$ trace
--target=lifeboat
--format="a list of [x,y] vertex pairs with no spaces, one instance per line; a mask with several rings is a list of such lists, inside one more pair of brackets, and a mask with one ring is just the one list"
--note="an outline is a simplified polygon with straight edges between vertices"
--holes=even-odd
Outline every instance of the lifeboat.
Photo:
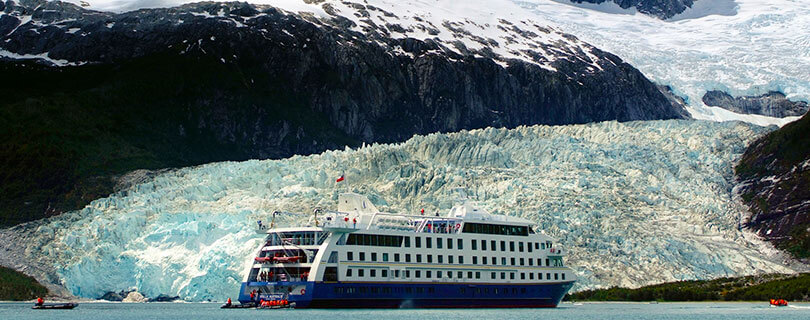
[[273,257],[273,261],[277,263],[292,263],[297,262],[299,261],[301,257],[299,256],[282,256],[280,257]]
[[787,301],[783,299],[770,299],[770,305],[772,306],[779,307],[783,307],[788,305]]
[[263,263],[270,262],[272,258],[270,257],[257,257],[253,259],[257,262],[261,262]]

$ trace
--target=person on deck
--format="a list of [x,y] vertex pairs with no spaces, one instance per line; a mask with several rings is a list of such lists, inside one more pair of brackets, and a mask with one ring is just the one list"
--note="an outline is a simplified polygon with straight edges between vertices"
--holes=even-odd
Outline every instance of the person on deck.
[[232,304],[231,298],[228,298],[226,304],[226,306],[231,306]]
[[40,306],[44,305],[44,301],[42,297],[38,297],[36,302],[36,306]]

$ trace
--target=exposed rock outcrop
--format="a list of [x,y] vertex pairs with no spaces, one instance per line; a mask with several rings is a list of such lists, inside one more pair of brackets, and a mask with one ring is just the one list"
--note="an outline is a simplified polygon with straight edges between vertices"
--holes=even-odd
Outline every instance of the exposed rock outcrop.
[[748,96],[734,97],[723,91],[712,90],[706,93],[701,100],[708,106],[720,107],[734,112],[746,114],[755,114],[781,118],[791,116],[800,116],[805,114],[810,108],[807,102],[801,101],[790,101],[782,92],[774,91],[758,96]]

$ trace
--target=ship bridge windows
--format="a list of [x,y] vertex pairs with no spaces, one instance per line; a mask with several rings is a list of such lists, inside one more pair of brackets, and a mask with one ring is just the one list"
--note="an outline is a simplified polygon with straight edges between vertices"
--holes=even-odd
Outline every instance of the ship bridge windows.
[[522,226],[500,225],[496,224],[474,223],[469,222],[464,224],[462,232],[467,233],[489,234],[502,235],[524,236],[528,236],[529,232],[528,226]]
[[[384,235],[362,234],[349,234],[346,243],[348,245],[371,246],[397,247],[401,247],[403,240],[403,236]],[[419,247],[419,238],[417,238],[417,247]]]
[[265,246],[303,245],[321,245],[326,238],[327,234],[317,231],[297,231],[293,232],[277,232],[268,234]]

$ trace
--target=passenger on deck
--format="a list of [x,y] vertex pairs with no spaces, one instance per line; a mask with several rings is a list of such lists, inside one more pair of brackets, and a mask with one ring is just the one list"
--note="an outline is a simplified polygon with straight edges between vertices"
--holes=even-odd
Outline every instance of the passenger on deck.
[[38,297],[37,299],[36,306],[42,306],[44,303],[44,301],[42,297]]

